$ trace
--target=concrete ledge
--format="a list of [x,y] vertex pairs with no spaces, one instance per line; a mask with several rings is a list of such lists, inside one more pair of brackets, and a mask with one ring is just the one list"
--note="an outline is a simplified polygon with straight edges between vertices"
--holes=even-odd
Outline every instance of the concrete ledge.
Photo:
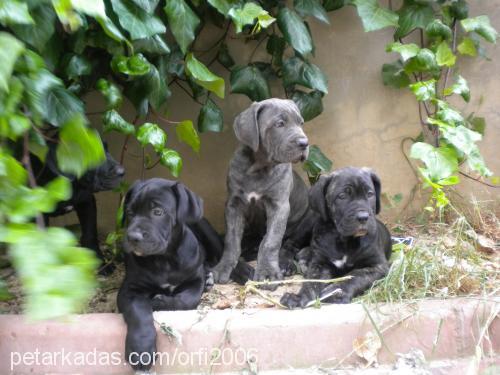
[[[360,304],[324,306],[320,309],[288,311],[273,309],[245,310],[219,310],[206,313],[195,311],[154,313],[158,326],[158,349],[162,357],[162,364],[156,363],[156,373],[220,372],[237,371],[246,368],[262,371],[317,366],[332,367],[367,363],[353,352],[353,341],[362,337],[368,332],[380,331],[384,340],[377,356],[380,363],[394,362],[396,353],[406,353],[415,348],[422,350],[427,360],[455,359],[473,356],[479,339],[483,331],[482,349],[484,353],[491,354],[500,351],[500,320],[497,315],[500,300],[455,299],[446,301],[430,300],[413,303],[371,306],[366,309]],[[62,321],[27,322],[23,316],[9,315],[0,316],[0,374],[132,374],[123,357],[126,328],[121,316],[116,314],[90,314],[73,316]],[[161,324],[181,334],[181,343],[159,330]],[[212,359],[218,353],[221,357]]]

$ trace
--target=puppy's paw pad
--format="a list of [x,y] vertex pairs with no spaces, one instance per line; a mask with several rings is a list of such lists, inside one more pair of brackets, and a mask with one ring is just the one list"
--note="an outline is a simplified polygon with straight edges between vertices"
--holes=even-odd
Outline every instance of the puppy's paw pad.
[[205,283],[205,291],[208,291],[214,287],[215,281],[213,273],[209,271],[206,276]]
[[230,271],[224,269],[220,270],[216,269],[213,269],[212,272],[213,278],[215,283],[223,284],[227,284],[230,280],[231,269]]

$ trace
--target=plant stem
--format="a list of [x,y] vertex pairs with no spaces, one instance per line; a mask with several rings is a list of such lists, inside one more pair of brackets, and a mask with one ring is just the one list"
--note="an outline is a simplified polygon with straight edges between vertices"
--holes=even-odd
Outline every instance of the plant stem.
[[[456,51],[456,40],[457,28],[457,24],[456,19],[454,19],[453,24],[452,47],[452,52],[455,53]],[[448,67],[446,71],[443,87],[443,91],[446,88],[450,73],[451,73],[451,67]]]
[[480,180],[480,176],[476,178],[464,172],[460,171],[459,172],[460,174],[472,180],[489,187],[497,189],[500,189],[500,186],[491,184],[488,183]]
[[[23,137],[23,151],[22,162],[28,173],[28,178],[29,184],[32,189],[37,187],[36,179],[35,178],[32,167],[31,162],[29,148],[29,134],[30,133],[26,132]],[[36,216],[36,223],[39,228],[45,228],[45,223],[42,214],[38,213]]]
[[178,80],[175,80],[174,83],[178,85],[183,91],[197,103],[203,106],[203,103],[202,103],[197,99],[184,87],[180,84]]

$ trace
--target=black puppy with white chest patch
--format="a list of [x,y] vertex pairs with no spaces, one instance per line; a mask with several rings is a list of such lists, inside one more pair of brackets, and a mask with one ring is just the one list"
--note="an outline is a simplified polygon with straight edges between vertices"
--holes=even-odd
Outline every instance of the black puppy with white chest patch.
[[313,230],[313,236],[310,247],[306,248],[299,253],[299,263],[305,269],[306,279],[329,279],[344,276],[352,276],[348,280],[329,285],[320,283],[305,283],[298,294],[287,293],[281,298],[281,303],[290,308],[310,306],[317,299],[332,303],[349,303],[352,299],[370,288],[373,282],[385,276],[388,271],[388,260],[391,254],[391,240],[389,231],[376,217],[380,210],[381,183],[379,178],[371,169],[347,167],[336,171],[327,176],[322,176],[316,184],[311,188],[309,196],[311,206],[320,216]]
[[[220,240],[215,232],[203,218],[202,199],[180,183],[158,178],[136,182],[127,193],[124,205],[124,219],[126,226],[124,241],[126,275],[118,295],[118,307],[127,324],[126,357],[135,370],[147,370],[151,367],[156,346],[156,331],[154,325],[152,312],[158,310],[184,310],[196,308],[204,291],[206,278],[206,247],[212,246],[210,239],[216,242]],[[198,240],[193,230],[203,232],[204,243]],[[222,252],[222,243],[215,243],[218,252]],[[188,224],[192,225],[196,228],[192,230]]]

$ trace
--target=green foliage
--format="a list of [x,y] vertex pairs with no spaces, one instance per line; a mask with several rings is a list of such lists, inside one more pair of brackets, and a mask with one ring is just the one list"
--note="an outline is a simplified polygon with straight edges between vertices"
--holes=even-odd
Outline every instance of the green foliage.
[[312,185],[314,184],[322,173],[330,171],[332,167],[332,163],[322,152],[318,146],[312,145],[309,149],[309,154],[307,159],[303,165],[303,168],[306,172]]
[[[446,102],[451,95],[460,95],[464,101],[469,102],[471,95],[468,83],[464,77],[457,75],[453,84],[449,85],[449,79],[460,55],[475,57],[481,49],[477,34],[490,43],[496,43],[497,32],[491,25],[488,16],[468,18],[469,7],[465,0],[421,1],[405,0],[397,12],[399,19],[394,35],[396,41],[387,45],[386,51],[399,53],[401,59],[391,64],[385,64],[382,68],[382,77],[384,84],[399,88],[409,88],[414,94],[419,103],[421,112],[425,111],[426,117],[421,115],[421,123],[427,135],[427,143],[417,142],[411,147],[411,157],[420,160],[425,167],[419,168],[425,186],[432,189],[431,199],[439,209],[444,208],[449,202],[445,192],[445,187],[459,183],[458,173],[460,165],[465,161],[470,170],[484,178],[491,176],[491,172],[486,166],[477,146],[484,132],[485,120],[472,115],[466,116]],[[406,42],[401,39],[414,31],[421,35],[420,44]],[[457,42],[459,35],[462,39]]]

